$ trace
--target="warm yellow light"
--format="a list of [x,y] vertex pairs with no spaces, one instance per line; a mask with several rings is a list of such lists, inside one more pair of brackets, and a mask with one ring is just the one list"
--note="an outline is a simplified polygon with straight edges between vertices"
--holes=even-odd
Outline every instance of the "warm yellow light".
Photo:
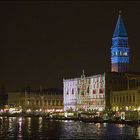
[[27,113],[31,112],[31,109],[27,109],[26,113],[27,111]]
[[117,105],[116,110],[117,112],[119,110]]
[[102,111],[103,111],[103,108],[101,107],[97,110]]
[[140,111],[140,105],[137,110]]
[[112,110],[115,111],[115,107],[113,107]]

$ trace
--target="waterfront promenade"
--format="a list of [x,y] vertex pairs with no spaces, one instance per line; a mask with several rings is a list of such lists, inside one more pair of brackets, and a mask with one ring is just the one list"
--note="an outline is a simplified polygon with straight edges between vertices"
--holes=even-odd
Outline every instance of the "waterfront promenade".
[[0,117],[1,117],[0,120],[0,122],[2,117],[8,117],[6,118],[11,117],[41,117],[46,119],[47,120],[66,120],[81,121],[87,123],[108,123],[121,124],[136,125],[140,125],[140,120],[129,120],[115,119],[117,120],[113,119],[104,119],[100,117],[87,118],[74,116],[69,117],[59,116],[51,116],[47,114],[26,114],[28,113],[20,114],[10,114],[6,113],[8,114],[1,114]]

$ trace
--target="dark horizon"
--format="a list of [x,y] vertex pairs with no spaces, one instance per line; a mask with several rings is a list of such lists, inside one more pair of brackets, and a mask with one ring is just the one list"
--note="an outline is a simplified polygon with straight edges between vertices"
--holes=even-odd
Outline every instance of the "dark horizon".
[[50,1],[20,2],[16,1],[12,2],[4,1],[0,3],[0,15],[1,19],[0,26],[0,61],[1,65],[0,72],[0,86],[4,85],[7,91],[24,88],[25,86],[29,85],[34,88],[39,88],[40,85],[45,88],[62,88],[63,84],[63,79],[80,77],[84,68],[85,72],[85,75],[90,76],[99,73],[107,72],[111,71],[110,64],[110,54],[111,42],[120,9],[122,12],[122,16],[126,29],[130,50],[130,71],[135,72],[140,72],[140,54],[139,56],[140,48],[139,34],[140,30],[140,19],[138,18],[140,14],[140,2],[136,1],[120,1],[116,2],[106,1],[74,1]]

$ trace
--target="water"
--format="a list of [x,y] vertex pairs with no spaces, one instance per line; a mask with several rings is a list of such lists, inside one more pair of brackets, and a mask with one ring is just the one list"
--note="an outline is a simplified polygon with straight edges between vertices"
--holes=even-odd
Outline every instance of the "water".
[[133,127],[128,125],[120,124],[112,124],[102,123],[104,124],[96,123],[97,124],[91,123],[86,123],[78,121],[60,121],[62,120],[56,121],[50,121],[44,119],[46,118],[38,117],[27,117],[23,118],[15,117],[1,117],[0,130],[0,139],[16,139],[20,140],[27,139],[74,139],[128,139],[140,139],[140,126],[137,126]]

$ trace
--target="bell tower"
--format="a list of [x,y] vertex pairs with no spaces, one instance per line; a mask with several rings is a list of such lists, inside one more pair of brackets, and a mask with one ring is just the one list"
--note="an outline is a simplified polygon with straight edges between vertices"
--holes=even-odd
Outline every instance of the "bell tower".
[[119,14],[117,22],[114,33],[112,39],[111,56],[111,72],[128,72],[129,70],[129,53],[128,38],[125,27],[123,21],[121,14],[121,11],[119,11]]

